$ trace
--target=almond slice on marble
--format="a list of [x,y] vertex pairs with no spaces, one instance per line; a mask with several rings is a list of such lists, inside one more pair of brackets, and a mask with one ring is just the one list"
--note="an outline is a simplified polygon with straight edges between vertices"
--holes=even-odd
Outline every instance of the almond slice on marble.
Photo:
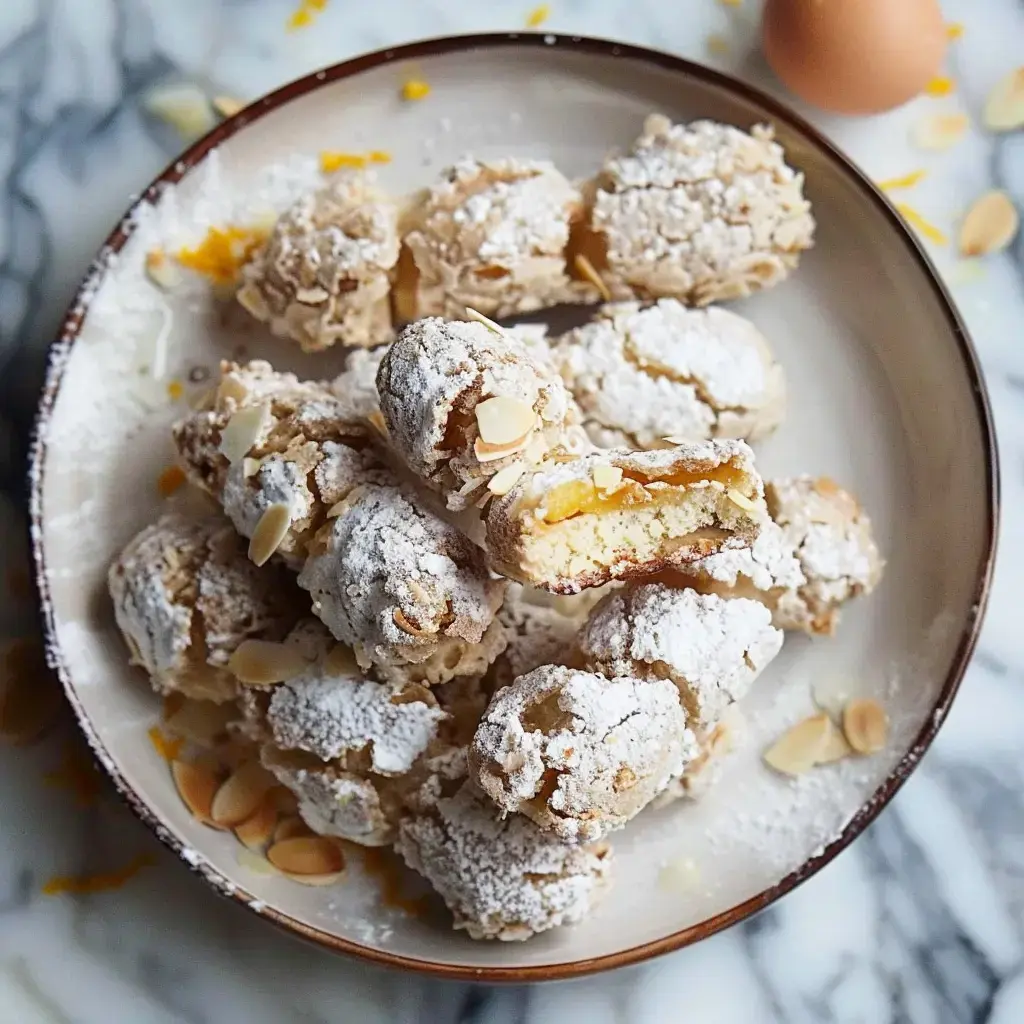
[[274,776],[256,760],[250,760],[237,769],[218,787],[211,804],[210,815],[217,824],[233,828],[240,825],[256,813],[270,788],[275,784]]
[[1003,191],[993,190],[984,194],[973,203],[965,215],[959,234],[959,246],[961,254],[966,257],[982,256],[1006,249],[1019,230],[1019,216],[1013,203]]
[[255,812],[235,827],[234,831],[236,838],[248,848],[257,851],[261,850],[270,842],[274,835],[278,818],[278,813],[267,793],[265,794]]
[[522,461],[517,461],[501,469],[489,480],[487,490],[495,496],[502,496],[508,493],[515,485],[526,470],[526,466]]
[[505,333],[501,326],[475,309],[466,306],[466,316],[467,320],[480,323],[496,334],[503,336]]
[[220,783],[215,771],[208,765],[188,761],[174,760],[171,764],[172,778],[178,793],[186,807],[195,818],[205,824],[216,826],[211,813],[213,800]]
[[263,566],[277,550],[287,534],[291,524],[291,509],[287,503],[274,503],[267,507],[254,529],[248,548],[248,557],[257,566]]
[[165,83],[154,86],[145,93],[142,99],[143,108],[149,113],[175,128],[184,140],[191,141],[206,133],[214,127],[215,121],[208,99],[204,92],[192,83]]
[[242,642],[230,657],[227,667],[240,682],[250,685],[266,686],[279,683],[295,677],[308,669],[310,665],[296,646],[272,641],[248,639]]
[[273,843],[267,851],[267,859],[278,869],[290,875],[315,876],[336,875],[344,870],[345,862],[340,845],[331,838],[318,835],[292,837]]
[[222,432],[219,449],[232,465],[242,460],[261,438],[271,423],[272,417],[268,405],[262,404],[242,407],[232,415]]
[[273,834],[273,840],[275,844],[288,839],[310,836],[315,834],[301,817],[295,813],[281,818],[278,822]]
[[842,726],[845,737],[854,751],[867,755],[878,752],[885,747],[888,736],[888,719],[884,710],[878,702],[871,699],[859,699],[849,702],[843,712]]
[[963,138],[969,126],[969,121],[966,115],[958,113],[928,115],[916,124],[911,131],[911,140],[918,148],[929,151],[942,151],[950,148]]
[[485,444],[497,447],[521,444],[533,430],[538,417],[532,406],[521,400],[507,396],[499,395],[483,401],[476,406],[475,415],[481,439]]
[[777,740],[763,755],[763,759],[770,767],[784,774],[796,776],[805,773],[813,767],[824,752],[829,740],[829,733],[833,726],[827,714],[820,713],[803,720],[792,727]]
[[989,92],[983,112],[983,123],[990,131],[1001,132],[1011,131],[1024,126],[1024,65],[1003,77]]
[[580,276],[596,288],[604,302],[610,302],[612,297],[607,286],[589,259],[582,254],[576,254],[574,261],[575,267]]

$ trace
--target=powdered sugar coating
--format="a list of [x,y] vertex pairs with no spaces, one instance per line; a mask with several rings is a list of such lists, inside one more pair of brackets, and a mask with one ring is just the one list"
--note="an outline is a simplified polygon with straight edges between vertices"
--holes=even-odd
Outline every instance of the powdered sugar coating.
[[233,651],[247,638],[280,639],[302,611],[302,596],[288,575],[276,567],[256,568],[246,557],[244,547],[228,523],[220,516],[192,519],[171,512],[133,538],[108,570],[108,584],[118,625],[132,653],[132,662],[146,670],[157,692],[180,692],[191,698],[221,702],[235,697],[238,684],[225,667]]
[[566,846],[518,814],[505,818],[471,782],[466,782],[452,795],[440,795],[428,808],[401,821],[395,847],[408,865],[428,879],[452,912],[454,928],[465,930],[474,939],[524,940],[549,929],[581,920],[595,905],[610,881],[611,850],[603,845],[584,847]]
[[347,345],[372,346],[391,337],[389,271],[398,260],[397,207],[361,173],[344,174],[322,189],[302,195],[279,217],[269,238],[244,267],[237,300],[258,320],[268,323],[274,334],[290,339],[307,352],[325,349],[340,341]]
[[593,322],[563,335],[555,350],[559,367],[583,414],[585,425],[593,442],[607,446],[624,445],[646,449],[667,446],[666,438],[744,437],[753,441],[777,427],[784,411],[785,379],[764,338],[750,321],[720,308],[690,310],[671,298],[642,309],[636,302],[606,305]]
[[[531,457],[531,442],[536,434],[539,454],[552,447],[578,448],[582,439],[572,429],[579,419],[575,404],[556,372],[533,359],[521,341],[511,332],[496,333],[479,323],[428,318],[406,326],[381,362],[377,380],[381,407],[393,448],[413,472],[445,496],[449,508],[460,509],[472,505],[485,491],[489,479],[508,464]],[[480,402],[501,396],[533,409],[536,416],[532,429],[507,456],[480,461],[474,447],[480,436],[475,411]]]
[[606,674],[671,680],[677,687],[692,729],[709,730],[729,705],[742,698],[760,673],[782,649],[783,633],[771,625],[771,612],[760,602],[742,599],[732,601],[650,582],[612,594],[596,608],[580,632],[579,643],[588,667]]
[[[617,579],[626,579],[685,564],[728,546],[749,547],[767,516],[762,497],[762,483],[754,467],[751,449],[741,441],[719,440],[680,444],[674,448],[641,452],[613,449],[571,460],[551,461],[523,475],[510,492],[492,505],[487,516],[487,542],[494,566],[506,576],[559,593],[571,593]],[[610,491],[599,488],[593,475],[609,469],[622,472],[621,485]]]
[[477,731],[470,752],[470,773],[501,810],[524,814],[566,842],[592,841],[624,825],[660,792],[698,752],[695,738],[688,728],[676,686],[669,680],[606,677],[558,666],[541,666],[496,693]]
[[338,400],[347,418],[356,422],[361,422],[380,412],[376,378],[380,363],[390,347],[386,344],[371,349],[359,348],[353,350],[347,355],[343,372],[330,383],[331,391]]
[[803,196],[803,176],[785,164],[783,149],[774,141],[772,128],[757,124],[749,134],[738,128],[705,120],[675,125],[661,115],[651,115],[628,154],[607,160],[596,180],[590,225],[595,234],[594,247],[601,251],[597,267],[614,299],[674,297],[689,304],[704,305],[718,300],[741,297],[780,281],[796,266],[800,251],[811,246],[814,224],[808,201]]
[[319,535],[299,576],[299,584],[313,595],[313,609],[338,639],[352,647],[362,665],[376,664],[382,672],[403,675],[405,665],[424,664],[443,648],[445,661],[435,665],[436,676],[425,681],[438,682],[477,669],[463,658],[475,644],[493,658],[499,651],[487,649],[492,640],[484,637],[502,600],[503,583],[489,575],[482,552],[413,495],[395,486],[366,485],[353,491]]
[[[748,585],[758,591],[768,592],[777,589],[796,589],[805,583],[806,579],[794,551],[783,530],[772,519],[763,523],[760,533],[749,548],[728,548],[686,566],[687,574],[731,588],[739,587],[744,593]],[[724,592],[712,587],[713,592]]]
[[466,305],[497,318],[568,302],[588,302],[596,299],[596,290],[587,283],[571,280],[564,262],[571,224],[582,215],[582,198],[578,190],[548,161],[514,159],[478,160],[467,157],[446,170],[440,182],[425,192],[407,218],[403,243],[415,268],[414,280],[398,283],[399,308],[408,321],[431,315],[462,317]]
[[498,617],[506,631],[507,647],[494,666],[496,680],[499,685],[508,685],[516,678],[544,665],[569,665],[577,654],[576,636],[579,625],[577,620],[551,606],[530,599],[529,593],[520,584],[511,583]]

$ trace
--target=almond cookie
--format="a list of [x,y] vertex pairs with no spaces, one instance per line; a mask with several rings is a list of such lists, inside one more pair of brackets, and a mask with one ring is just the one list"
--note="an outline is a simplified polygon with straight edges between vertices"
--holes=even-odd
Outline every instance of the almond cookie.
[[573,224],[582,216],[583,204],[579,191],[548,161],[509,159],[481,161],[467,157],[448,169],[439,183],[422,194],[403,225],[403,250],[395,291],[396,312],[401,320],[411,321],[432,315],[460,317],[468,306],[495,318],[524,313],[563,303],[596,301],[597,292],[592,285],[570,279],[564,256]]
[[578,449],[584,442],[574,401],[555,371],[532,358],[523,343],[511,332],[492,330],[482,324],[431,318],[406,326],[383,359],[377,379],[381,408],[392,446],[413,472],[445,496],[449,509],[463,509],[494,492],[487,491],[519,466],[538,462],[550,448]]
[[671,680],[613,678],[557,666],[543,666],[521,677],[495,694],[470,747],[470,774],[503,812],[520,812],[567,843],[595,840],[624,825],[655,797],[699,753],[694,735],[688,728],[676,685]]
[[[329,510],[361,481],[392,479],[370,447],[367,426],[352,421],[344,407],[323,383],[299,381],[293,374],[276,372],[267,362],[254,361],[244,366],[222,363],[220,383],[205,405],[174,426],[174,438],[188,477],[218,500],[239,532],[252,540],[254,561],[263,562],[275,553],[297,568],[303,563],[306,548],[315,532],[325,521]],[[267,530],[275,516],[281,518],[279,531]],[[262,543],[260,533],[267,535],[268,543]]]
[[439,893],[453,915],[453,928],[465,930],[473,939],[523,940],[552,928],[580,921],[596,904],[610,883],[612,851],[605,843],[568,847],[519,814],[506,817],[470,782],[455,774],[434,787],[431,798],[421,799],[418,811],[405,815],[399,826],[395,849],[412,869],[424,876]]
[[732,440],[681,444],[671,449],[637,453],[618,448],[567,461],[552,461],[523,475],[512,490],[493,504],[487,516],[487,541],[493,564],[503,575],[559,593],[572,593],[610,581],[648,575],[670,566],[686,564],[728,546],[750,546],[766,516],[761,484],[747,444]]
[[699,750],[698,756],[688,764],[681,775],[673,779],[651,805],[656,809],[681,799],[700,800],[718,782],[728,759],[742,747],[746,736],[746,721],[738,704],[731,704],[722,714],[718,721],[712,726],[696,733]]
[[389,272],[398,260],[397,206],[363,175],[345,174],[322,189],[302,196],[278,218],[269,238],[242,269],[242,283],[237,294],[238,301],[255,319],[268,324],[274,334],[288,339],[310,352],[328,348],[340,341],[349,346],[373,346],[391,337]]
[[611,594],[596,608],[580,632],[579,645],[589,668],[607,675],[627,675],[642,679],[669,679],[677,686],[690,727],[703,732],[710,729],[729,705],[742,698],[763,669],[775,658],[782,646],[783,632],[771,626],[771,612],[758,601],[739,599],[733,601],[649,582]]
[[341,405],[347,419],[353,422],[361,422],[377,418],[381,414],[376,382],[376,378],[380,363],[388,351],[388,345],[384,344],[371,349],[355,349],[347,355],[343,372],[331,382],[330,389]]
[[375,665],[383,678],[404,682],[440,683],[457,676],[482,674],[504,646],[503,631],[494,618],[503,598],[504,582],[489,574],[483,552],[411,494],[395,486],[362,485],[331,511],[332,519],[318,533],[299,577],[299,584],[313,595],[313,609],[337,639],[352,647],[361,666]]
[[131,652],[131,661],[148,672],[154,689],[161,693],[179,692],[192,699],[222,702],[233,699],[238,691],[237,679],[227,667],[231,656],[245,639],[281,640],[302,613],[305,600],[284,568],[269,566],[259,569],[247,559],[243,542],[221,516],[193,519],[170,513],[139,533],[125,548],[109,569],[108,584],[117,623]]
[[814,225],[808,201],[803,196],[803,176],[788,166],[769,126],[756,124],[749,134],[737,128],[705,120],[675,125],[659,114],[647,117],[642,134],[626,155],[609,157],[591,187],[593,198],[589,222],[580,246],[614,299],[673,297],[693,306],[744,296],[781,281],[796,266],[800,252],[811,245]]
[[798,477],[772,481],[764,487],[771,519],[749,550],[726,550],[685,567],[687,579],[675,581],[726,597],[746,597],[761,601],[771,610],[776,627],[831,636],[839,622],[839,607],[858,594],[869,593],[880,580],[884,565],[874,540],[870,520],[854,497],[829,478]]
[[666,437],[697,440],[713,437],[759,439],[773,430],[783,418],[786,381],[764,337],[749,320],[719,308],[690,310],[673,299],[664,299],[646,309],[633,302],[603,306],[596,320],[563,336],[556,347],[558,365],[582,412],[586,430],[595,445],[647,449],[669,446]]

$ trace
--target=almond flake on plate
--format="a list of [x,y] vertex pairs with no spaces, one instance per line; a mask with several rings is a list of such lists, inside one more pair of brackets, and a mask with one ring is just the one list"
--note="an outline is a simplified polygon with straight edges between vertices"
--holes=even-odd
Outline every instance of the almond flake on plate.
[[921,149],[931,151],[942,151],[950,148],[962,139],[966,133],[969,123],[967,116],[961,113],[935,114],[926,116],[911,129],[911,142]]
[[280,683],[299,675],[309,667],[309,663],[295,646],[278,642],[253,639],[247,639],[241,642],[228,661],[228,668],[240,682],[251,685],[266,686]]
[[853,750],[841,729],[837,728],[830,720],[828,732],[828,738],[824,747],[815,764],[822,765],[833,763],[843,759],[852,754]]
[[784,774],[798,776],[808,771],[817,763],[829,744],[829,732],[834,728],[828,714],[820,713],[803,720],[792,727],[777,740],[763,755],[763,760],[771,767]]
[[872,754],[884,749],[888,736],[888,718],[883,708],[876,701],[869,699],[859,699],[849,703],[844,710],[842,724],[844,734],[852,749],[861,754]]
[[250,760],[241,766],[220,785],[213,798],[210,811],[210,815],[217,824],[233,828],[240,825],[255,814],[268,791],[275,782],[273,775],[256,760]]
[[289,505],[284,503],[274,503],[267,507],[254,529],[248,548],[248,557],[257,566],[263,566],[277,550],[287,534],[291,523],[291,510]]
[[278,814],[269,797],[264,796],[254,813],[235,827],[234,832],[237,839],[247,847],[253,850],[262,850],[274,835],[278,818]]
[[205,765],[187,761],[176,760],[171,763],[172,777],[177,791],[183,802],[193,816],[204,824],[215,825],[211,812],[214,796],[219,786],[219,779],[213,770]]
[[291,875],[316,876],[336,875],[344,869],[345,861],[339,844],[331,838],[318,835],[299,836],[275,842],[267,851],[267,858],[276,868]]
[[961,254],[966,257],[980,256],[1001,251],[1007,247],[1016,235],[1019,228],[1019,216],[1013,203],[1003,191],[992,190],[979,197],[967,211],[960,229],[959,246]]
[[278,843],[287,839],[315,835],[303,819],[297,813],[280,819],[273,833],[273,842]]
[[992,131],[999,132],[1011,131],[1024,126],[1024,65],[1003,77],[989,92],[984,109],[983,120],[985,127]]
[[474,410],[481,440],[488,446],[510,446],[523,443],[536,424],[537,414],[531,405],[517,399],[506,396],[498,395],[479,403]]

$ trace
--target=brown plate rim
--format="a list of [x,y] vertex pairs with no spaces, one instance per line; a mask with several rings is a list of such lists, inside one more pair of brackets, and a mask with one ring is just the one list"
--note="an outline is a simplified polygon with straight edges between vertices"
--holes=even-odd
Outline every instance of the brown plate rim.
[[172,162],[130,206],[105,242],[71,304],[49,353],[46,378],[37,414],[30,454],[30,522],[36,581],[42,609],[48,662],[59,676],[77,720],[96,756],[131,809],[159,838],[219,892],[250,908],[252,899],[211,866],[186,855],[186,847],[144,803],[114,763],[80,704],[56,637],[55,611],[48,587],[42,516],[42,497],[47,450],[46,434],[71,348],[81,329],[95,286],[133,231],[137,206],[155,199],[165,186],[176,183],[219,144],[265,114],[323,86],[396,61],[419,59],[470,50],[510,47],[544,48],[647,63],[739,95],[801,134],[828,157],[837,171],[852,180],[866,200],[880,211],[914,257],[942,307],[966,368],[986,452],[987,537],[975,586],[973,603],[936,706],[899,764],[832,842],[773,886],[733,908],[668,936],[600,957],[537,966],[477,967],[420,960],[365,946],[309,926],[272,907],[253,911],[288,931],[321,946],[385,966],[409,969],[441,978],[491,982],[524,982],[566,979],[636,963],[690,945],[743,920],[774,902],[820,870],[861,834],[900,789],[930,745],[946,717],[976,645],[987,602],[995,558],[999,516],[998,462],[992,414],[974,346],[954,303],[923,248],[883,194],[849,158],[803,118],[766,93],[721,72],[663,51],[588,36],[510,32],[437,37],[371,52],[303,76],[262,97],[217,126]]

